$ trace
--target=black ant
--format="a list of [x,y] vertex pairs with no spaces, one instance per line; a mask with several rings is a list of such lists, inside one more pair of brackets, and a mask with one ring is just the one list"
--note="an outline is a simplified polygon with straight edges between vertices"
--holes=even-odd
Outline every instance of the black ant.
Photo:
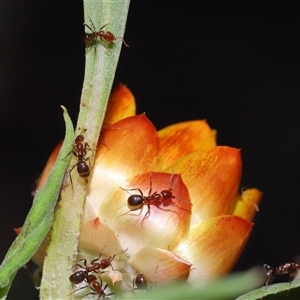
[[157,264],[154,280],[151,289],[148,288],[148,283],[146,278],[144,274],[143,273],[139,273],[133,280],[133,286],[134,288],[134,283],[136,286],[137,287],[133,289],[135,289],[144,290],[148,292],[152,291],[156,282],[156,279],[158,266]]
[[263,265],[265,273],[266,279],[265,285],[268,285],[272,283],[276,275],[289,275],[290,279],[290,283],[300,269],[300,263],[297,263],[289,262],[284,264],[277,266],[279,267],[271,268],[269,265],[265,264]]
[[[96,31],[93,23],[90,19],[92,26],[92,28],[88,25],[85,23],[82,24],[87,27],[91,32],[92,33],[85,33],[85,42],[88,43],[96,44],[97,37],[99,37],[102,41],[107,42],[111,44],[117,39],[121,39],[123,44],[127,47],[129,47],[129,46],[122,37],[115,37],[114,34],[109,31],[106,31],[106,32],[103,30],[101,30],[109,24],[110,23],[108,23],[101,27],[99,31]],[[106,47],[105,48],[111,52],[111,50]]]
[[[141,194],[135,194],[128,196],[127,203],[130,209],[131,210],[121,215],[126,214],[131,211],[134,211],[140,209],[145,205],[147,205],[147,211],[143,218],[141,223],[150,216],[150,205],[154,205],[160,209],[160,205],[166,206],[170,205],[177,206],[172,199],[178,199],[180,202],[185,200],[179,200],[172,192],[172,184],[171,184],[174,174],[172,174],[169,180],[169,190],[162,190],[159,194],[156,190],[153,194],[152,191],[152,174],[150,171],[150,186],[148,196],[144,196],[142,191],[138,188],[128,189],[121,188],[126,191],[132,191],[137,190]],[[187,209],[181,208],[179,208],[185,210]],[[188,209],[187,211],[191,213]]]
[[85,162],[89,160],[89,158],[85,158],[86,154],[87,154],[87,150],[91,150],[91,149],[88,143],[83,143],[84,141],[84,137],[83,133],[88,129],[85,129],[81,131],[81,132],[75,139],[73,147],[73,154],[78,158],[78,162],[72,166],[69,172],[70,174],[71,184],[72,182],[71,173],[74,168],[77,167],[77,171],[80,177],[85,178],[89,177],[90,173],[90,169],[87,163]]

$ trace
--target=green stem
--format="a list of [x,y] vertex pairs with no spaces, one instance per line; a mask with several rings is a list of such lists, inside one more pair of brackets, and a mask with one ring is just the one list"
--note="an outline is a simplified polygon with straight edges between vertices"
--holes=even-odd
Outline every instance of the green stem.
[[[85,180],[78,175],[75,167],[71,174],[72,176],[73,188],[69,180],[66,185],[61,194],[61,198],[57,206],[54,222],[50,236],[50,241],[46,250],[47,254],[44,264],[43,276],[40,293],[42,299],[69,299],[73,297],[72,290],[72,286],[68,279],[72,272],[72,270],[77,253],[77,248],[87,189]],[[97,40],[97,44],[86,49],[86,62],[85,75],[80,106],[80,111],[76,131],[78,135],[85,128],[84,139],[92,149],[88,154],[90,166],[92,166],[97,145],[106,110],[107,104],[113,81],[122,44],[119,39],[114,42],[114,48],[107,49],[107,44]],[[115,1],[99,0],[84,0],[85,22],[93,28],[93,23],[97,31],[104,25],[108,23],[107,29],[117,37],[123,36],[129,7],[129,0],[119,0]],[[77,162],[76,157],[74,155],[69,165],[69,171]]]
[[12,281],[18,269],[19,269],[27,263],[38,249],[49,231],[53,222],[54,211],[68,164],[70,159],[70,152],[72,149],[72,143],[74,136],[74,132],[73,125],[66,109],[62,106],[64,113],[64,117],[66,125],[66,132],[65,139],[56,161],[52,168],[46,184],[42,189],[38,191],[34,199],[32,207],[29,212],[24,223],[21,233],[17,237],[11,246],[5,257],[5,258],[0,267],[0,296],[4,298],[8,291]]

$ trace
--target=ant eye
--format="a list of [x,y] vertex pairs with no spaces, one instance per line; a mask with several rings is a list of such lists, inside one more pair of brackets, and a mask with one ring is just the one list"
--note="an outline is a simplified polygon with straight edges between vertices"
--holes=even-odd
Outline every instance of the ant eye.
[[127,202],[128,202],[128,206],[130,206],[130,208],[135,208],[140,206],[143,205],[144,201],[144,200],[143,196],[139,195],[131,195],[130,197],[129,195]]

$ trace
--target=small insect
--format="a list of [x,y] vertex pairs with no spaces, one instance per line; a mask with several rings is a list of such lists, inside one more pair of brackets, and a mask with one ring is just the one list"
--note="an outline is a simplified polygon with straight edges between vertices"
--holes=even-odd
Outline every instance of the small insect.
[[[95,27],[92,21],[90,19],[90,21],[92,25],[90,26],[85,23],[83,23],[84,26],[88,28],[91,32],[92,33],[85,33],[85,43],[90,43],[94,45],[95,45],[98,37],[103,41],[111,44],[118,39],[121,39],[123,44],[127,47],[129,47],[129,46],[122,37],[115,37],[113,33],[109,31],[104,31],[103,28],[105,28],[109,23],[106,24],[101,27],[99,31],[96,31]],[[104,47],[112,53],[110,49],[105,46]]]
[[[147,205],[147,211],[143,218],[141,223],[143,224],[143,221],[150,216],[150,205],[154,205],[162,210],[161,206],[168,206],[170,205],[177,206],[174,201],[175,198],[180,201],[184,201],[186,200],[181,200],[176,197],[172,192],[172,180],[174,175],[173,172],[169,180],[169,190],[163,190],[159,193],[156,191],[152,193],[152,174],[150,171],[150,186],[148,196],[144,196],[143,192],[138,188],[131,189],[127,189],[121,188],[127,192],[137,190],[141,194],[132,194],[128,197],[127,202],[128,206],[131,210],[121,215],[126,214],[131,211],[139,210],[145,205]],[[188,210],[189,214],[192,212]],[[181,208],[179,208],[185,210],[187,209]],[[190,206],[192,204],[189,202]]]
[[97,277],[95,275],[91,275],[92,277],[90,283],[89,282],[90,288],[94,291],[92,292],[91,292],[84,296],[91,295],[89,294],[99,295],[99,296],[98,300],[101,297],[106,300],[107,299],[111,299],[106,297],[110,296],[114,296],[115,297],[114,299],[118,298],[116,293],[111,293],[107,294],[104,292],[105,290],[108,286],[108,284],[105,285],[103,289],[102,286],[103,283],[101,278],[100,276],[100,281],[101,282],[97,281]]
[[[85,295],[84,297],[91,294],[99,295],[99,300],[101,296],[104,299],[111,299],[106,297],[114,295],[116,300],[117,295],[115,294],[117,293],[111,293],[107,294],[104,292],[108,285],[107,283],[103,289],[102,286],[102,282],[103,284],[101,277],[100,278],[100,282],[96,280],[99,278],[93,274],[88,274],[86,277],[86,278],[79,282],[74,283],[76,282],[71,281],[71,276],[73,275],[70,276],[70,280],[73,284],[77,284],[82,282],[84,281],[88,283],[88,285],[82,287],[75,290],[71,293],[69,295],[78,291],[85,288],[89,287],[94,291]],[[80,272],[79,270],[77,273]],[[76,272],[73,274],[74,275]]]
[[300,269],[300,263],[297,263],[290,262],[283,264],[278,266],[278,267],[273,268],[266,264],[263,265],[265,273],[266,279],[265,285],[268,285],[272,283],[275,277],[275,276],[279,275],[281,276],[285,275],[289,275],[289,279],[290,283],[296,275],[297,273]]
[[69,172],[70,174],[71,181],[72,183],[71,173],[74,168],[77,167],[77,171],[80,177],[85,178],[89,177],[90,173],[90,169],[87,163],[88,160],[89,162],[89,158],[86,158],[87,150],[91,150],[91,149],[88,143],[84,142],[84,137],[83,133],[88,129],[85,129],[81,131],[81,132],[75,139],[73,147],[73,154],[78,158],[78,162],[72,166]]
[[[82,261],[84,266],[83,266],[79,264],[76,264],[76,266],[80,267],[82,272],[83,273],[78,274],[78,277],[82,278],[92,272],[99,273],[99,271],[102,269],[103,270],[109,267],[109,265],[112,269],[112,270],[116,271],[113,267],[112,262],[116,256],[117,255],[124,253],[128,250],[128,248],[123,251],[107,258],[100,260],[102,254],[102,250],[99,256],[100,257],[98,257],[90,262],[90,265],[87,265],[87,261],[86,259],[82,259],[77,262]],[[88,282],[85,279],[84,278],[81,282],[84,281]],[[105,272],[100,272],[100,273],[104,273]],[[80,272],[79,270],[78,273]],[[73,274],[74,275],[76,272]],[[70,280],[72,283],[71,279]]]
[[152,291],[154,288],[156,282],[156,278],[157,274],[158,265],[157,265],[155,274],[153,283],[150,289],[148,286],[148,283],[146,278],[144,274],[143,273],[139,273],[133,280],[133,288],[135,284],[136,288],[133,289],[135,289],[144,290],[148,292]]

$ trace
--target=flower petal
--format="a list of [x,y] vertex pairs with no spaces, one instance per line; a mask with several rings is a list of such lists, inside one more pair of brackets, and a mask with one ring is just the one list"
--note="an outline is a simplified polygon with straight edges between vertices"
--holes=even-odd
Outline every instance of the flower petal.
[[251,189],[247,189],[242,192],[238,197],[235,208],[233,214],[233,215],[238,216],[246,220],[250,221],[254,218],[255,213],[259,211],[258,206],[260,202],[262,196],[262,192],[257,189],[253,188]]
[[191,121],[174,124],[167,127],[159,131],[158,133],[161,143],[161,148],[163,161],[163,169],[173,164],[181,158],[191,153],[199,150],[216,146],[216,131],[211,129],[205,120],[198,120],[196,121]]
[[160,162],[160,145],[157,133],[153,125],[144,114],[127,118],[114,124],[115,129],[104,130],[99,142],[95,159],[95,163],[89,181],[87,202],[94,207],[94,210],[97,211],[102,199],[113,189],[120,187],[124,182],[137,174],[156,169]]
[[85,252],[96,257],[102,252],[104,256],[110,256],[121,252],[121,247],[119,242],[117,238],[110,228],[109,228],[100,222],[99,218],[96,218],[87,222],[83,223],[80,236],[79,243],[79,248]]
[[54,149],[51,154],[47,161],[47,162],[42,173],[37,181],[38,183],[36,187],[36,191],[40,190],[45,184],[47,180],[52,167],[53,166],[55,162],[62,145],[63,141],[61,141]]
[[227,215],[209,219],[202,222],[191,230],[187,241],[183,242],[174,253],[187,260],[193,263],[189,278],[189,282],[198,282],[202,280],[207,280],[224,275],[231,270],[242,251],[248,239],[252,229],[253,224],[239,217]]
[[170,281],[187,280],[189,275],[192,264],[191,264],[184,260],[167,250],[151,247],[144,247],[141,249],[128,260],[136,269],[138,273],[142,273],[146,276],[147,281],[152,283],[156,280],[157,283],[165,283]]
[[133,116],[136,114],[136,109],[135,100],[133,95],[129,89],[124,85],[123,84],[119,84],[112,92],[109,99],[107,108],[105,116],[105,123],[112,124],[116,123],[116,122],[128,117]]
[[241,162],[240,150],[234,148],[222,146],[218,146],[207,150],[195,152],[187,156],[167,169],[180,173],[184,182],[188,187],[191,200],[193,204],[192,225],[198,224],[202,220],[217,216],[231,213],[235,204],[237,192],[240,182],[242,165]]
[[127,253],[131,255],[136,252],[142,247],[147,245],[172,250],[187,234],[189,229],[191,214],[191,206],[187,188],[183,183],[179,175],[173,173],[172,182],[172,194],[176,196],[173,200],[174,204],[171,204],[169,199],[164,206],[164,202],[160,205],[150,202],[149,209],[146,204],[138,206],[136,210],[129,210],[127,204],[127,200],[131,194],[141,195],[137,188],[146,196],[151,195],[156,191],[159,193],[164,190],[168,190],[172,174],[152,172],[151,180],[152,188],[149,192],[150,184],[150,174],[148,172],[135,177],[130,183],[130,187],[127,191],[120,188],[117,189],[102,202],[98,214],[103,223],[107,225],[117,236],[123,246],[129,248]]

